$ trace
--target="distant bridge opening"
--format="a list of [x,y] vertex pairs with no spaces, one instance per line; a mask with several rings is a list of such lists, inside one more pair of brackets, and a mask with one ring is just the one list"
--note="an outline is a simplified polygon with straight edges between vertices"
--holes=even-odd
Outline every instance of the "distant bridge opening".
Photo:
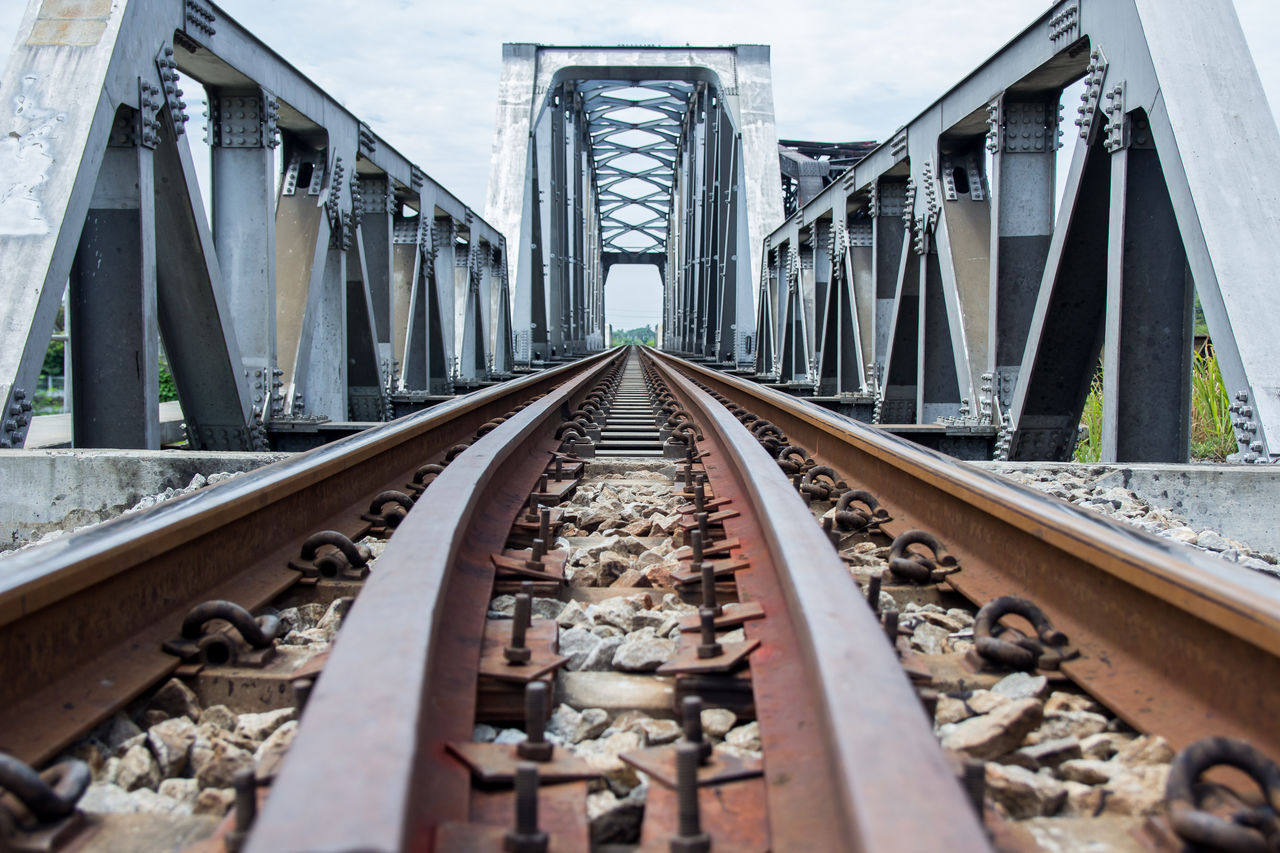
[[606,321],[612,329],[616,338],[618,332],[647,326],[656,330],[661,323],[663,298],[663,283],[659,265],[654,264],[615,264],[607,272],[605,284],[605,309]]

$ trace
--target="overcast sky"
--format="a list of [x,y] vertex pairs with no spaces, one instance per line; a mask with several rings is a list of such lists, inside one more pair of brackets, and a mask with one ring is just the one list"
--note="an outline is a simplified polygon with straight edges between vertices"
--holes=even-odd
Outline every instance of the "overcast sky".
[[[557,44],[705,44],[762,43],[771,45],[776,123],[779,137],[827,141],[882,140],[1028,25],[1049,5],[1045,0],[835,0],[831,2],[760,0],[640,0],[623,4],[606,0],[539,0],[524,2],[409,0],[223,0],[221,7],[373,127],[380,135],[480,213],[484,212],[502,42]],[[1235,0],[1271,103],[1280,99],[1280,1]],[[620,329],[657,321],[657,273],[616,269],[606,293],[609,320]],[[0,0],[0,55],[6,62],[25,0]]]

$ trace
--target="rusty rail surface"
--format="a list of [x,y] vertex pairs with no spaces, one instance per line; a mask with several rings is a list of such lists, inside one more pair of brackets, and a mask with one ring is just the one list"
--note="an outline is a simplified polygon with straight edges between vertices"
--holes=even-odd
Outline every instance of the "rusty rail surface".
[[883,529],[892,534],[918,527],[937,535],[963,569],[944,581],[977,605],[1008,594],[1035,601],[1081,656],[1061,664],[1062,671],[1139,732],[1158,732],[1178,750],[1208,735],[1242,738],[1270,755],[1280,754],[1280,692],[1271,687],[1280,681],[1280,586],[1270,579],[1192,553],[1175,544],[1067,504],[761,386],[656,352],[654,356],[777,426],[819,463],[833,467],[851,488],[867,490],[889,509],[895,521]]
[[161,651],[161,643],[177,634],[185,612],[194,604],[210,599],[227,599],[253,610],[298,581],[299,573],[287,567],[309,534],[331,528],[358,540],[370,526],[358,518],[373,496],[389,488],[401,489],[417,467],[472,437],[481,425],[605,359],[600,356],[492,387],[252,472],[136,515],[122,517],[3,559],[0,577],[0,749],[34,766],[42,763],[180,665],[180,659]]
[[[306,718],[250,839],[248,851],[388,851],[429,849],[436,828],[447,821],[468,821],[469,770],[446,754],[445,742],[471,740],[481,639],[494,573],[489,554],[500,552],[513,522],[559,441],[553,436],[563,406],[584,393],[604,364],[562,384],[477,441],[434,481],[396,531],[345,623],[342,634],[307,704]],[[340,804],[332,801],[338,779]]]
[[[788,618],[746,623],[747,636],[762,635],[773,652],[766,660],[752,659],[752,677],[767,763],[771,840],[776,850],[903,850],[906,838],[914,849],[963,851],[989,848],[976,812],[961,792],[931,730],[932,719],[926,715],[880,625],[808,507],[767,452],[726,408],[667,366],[668,380],[691,412],[697,412],[713,454],[704,464],[737,487],[719,486],[717,495],[729,494],[749,507],[762,541],[745,542],[743,552],[753,567],[736,575],[742,598],[764,602],[767,615],[781,608]],[[925,807],[930,819],[920,820]]]

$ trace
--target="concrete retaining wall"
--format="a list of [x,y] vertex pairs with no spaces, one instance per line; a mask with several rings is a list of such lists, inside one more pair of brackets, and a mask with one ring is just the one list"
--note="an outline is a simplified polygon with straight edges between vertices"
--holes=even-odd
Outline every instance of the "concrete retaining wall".
[[207,477],[218,472],[246,472],[286,457],[279,453],[234,453],[179,451],[93,450],[13,450],[0,453],[0,550],[56,530],[73,528],[110,518],[135,505],[144,496],[186,487],[198,473]]
[[1280,466],[1188,464],[1183,465],[1134,464],[1130,465],[982,462],[977,467],[998,473],[1022,472],[1040,474],[1072,473],[1097,485],[1125,487],[1149,504],[1168,509],[1183,517],[1198,531],[1208,528],[1257,550],[1280,554]]

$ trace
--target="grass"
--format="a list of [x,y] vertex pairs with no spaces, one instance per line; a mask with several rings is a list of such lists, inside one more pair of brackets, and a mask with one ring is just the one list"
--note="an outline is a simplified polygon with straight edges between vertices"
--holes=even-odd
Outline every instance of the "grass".
[[[1191,456],[1194,461],[1225,461],[1237,448],[1229,410],[1229,398],[1216,357],[1209,347],[1202,353],[1197,353],[1194,358],[1191,382],[1192,421],[1191,426]],[[1100,460],[1102,427],[1102,376],[1100,368],[1095,376],[1082,413],[1082,436],[1074,451],[1073,461],[1091,463]]]
[[1073,455],[1073,462],[1096,462],[1100,459],[1101,451],[1103,413],[1102,390],[1102,372],[1100,366],[1094,376],[1090,391],[1086,399],[1081,420],[1081,436],[1077,443]]
[[1238,451],[1229,410],[1229,396],[1220,371],[1216,357],[1207,347],[1205,353],[1196,353],[1192,376],[1192,459],[1214,461],[1225,461],[1227,456]]

